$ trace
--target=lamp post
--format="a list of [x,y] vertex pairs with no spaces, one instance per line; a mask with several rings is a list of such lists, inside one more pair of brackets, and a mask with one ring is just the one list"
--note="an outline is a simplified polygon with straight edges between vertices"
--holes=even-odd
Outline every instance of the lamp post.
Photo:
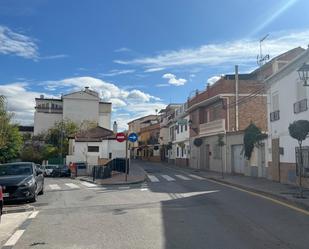
[[299,79],[303,81],[304,82],[304,86],[309,86],[308,82],[309,76],[309,64],[304,63],[297,71],[299,76]]

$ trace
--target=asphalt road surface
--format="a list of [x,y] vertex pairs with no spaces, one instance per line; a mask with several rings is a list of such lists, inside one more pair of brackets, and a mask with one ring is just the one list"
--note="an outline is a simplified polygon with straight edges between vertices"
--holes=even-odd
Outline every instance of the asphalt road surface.
[[6,248],[23,249],[27,248],[52,249],[95,249],[99,248],[114,249],[148,249],[173,248],[193,249],[197,248],[218,249],[263,249],[267,248],[280,249],[309,249],[309,218],[306,214],[263,198],[206,180],[195,174],[191,174],[150,163],[144,163],[143,166],[148,173],[149,180],[141,185],[103,187],[66,178],[47,178],[45,183],[46,189],[44,194],[35,205],[37,210],[27,222],[15,232]]

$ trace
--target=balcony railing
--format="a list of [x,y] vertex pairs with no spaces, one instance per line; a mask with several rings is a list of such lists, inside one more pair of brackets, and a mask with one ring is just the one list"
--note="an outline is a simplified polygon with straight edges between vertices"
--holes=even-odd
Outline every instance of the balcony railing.
[[225,130],[225,119],[220,119],[218,120],[213,121],[206,123],[200,124],[199,127],[199,134],[202,135],[208,135],[215,134],[220,132],[224,132]]

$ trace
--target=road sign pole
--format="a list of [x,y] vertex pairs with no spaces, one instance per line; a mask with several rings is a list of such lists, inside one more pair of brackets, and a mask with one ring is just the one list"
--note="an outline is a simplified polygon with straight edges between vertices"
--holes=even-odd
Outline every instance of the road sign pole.
[[128,139],[126,136],[126,142],[125,140],[126,144],[125,149],[126,149],[125,156],[125,181],[127,181],[128,169]]

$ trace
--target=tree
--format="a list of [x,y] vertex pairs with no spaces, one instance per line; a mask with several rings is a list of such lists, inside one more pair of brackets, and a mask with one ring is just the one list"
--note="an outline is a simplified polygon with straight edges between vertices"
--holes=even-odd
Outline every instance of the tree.
[[0,149],[0,162],[3,163],[16,158],[19,154],[20,150],[22,146],[23,140],[22,142],[22,137],[19,132],[18,127],[15,125],[9,125],[6,133],[5,144]]
[[247,160],[250,160],[254,147],[259,145],[261,141],[267,138],[267,134],[262,133],[260,129],[253,123],[252,123],[245,129],[244,138],[244,142],[245,158],[246,156]]
[[62,157],[68,153],[68,141],[67,137],[71,135],[73,135],[79,131],[79,127],[73,122],[69,120],[66,120],[55,123],[54,127],[50,128],[47,132],[45,139],[46,143],[58,148],[59,150],[59,155]]
[[5,100],[6,100],[5,96],[1,95],[0,96],[0,162],[6,162],[13,159],[17,157],[20,151],[22,144],[22,137],[19,132],[18,127],[15,125],[10,123],[12,115],[12,113],[7,112],[5,105]]
[[299,153],[300,157],[299,164],[299,171],[298,169],[299,177],[299,197],[303,199],[302,180],[303,163],[302,148],[302,142],[305,140],[309,133],[309,121],[307,120],[297,120],[299,121],[295,121],[291,124],[288,126],[290,136],[298,141],[299,147]]
[[224,145],[225,147],[225,142],[223,141],[224,135],[222,134],[218,134],[218,137],[217,144],[220,148],[221,165],[221,167],[222,178],[224,178],[223,162],[223,157],[222,153],[223,151],[222,149]]

